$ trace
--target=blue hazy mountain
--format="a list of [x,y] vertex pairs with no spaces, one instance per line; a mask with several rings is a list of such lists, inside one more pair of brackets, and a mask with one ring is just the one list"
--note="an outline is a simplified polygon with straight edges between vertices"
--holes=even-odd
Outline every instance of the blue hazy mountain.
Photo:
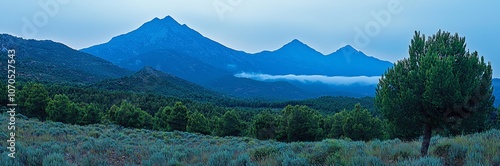
[[366,55],[362,52],[355,49],[351,46],[347,45],[328,55],[324,55],[298,40],[296,39],[274,51],[265,51],[252,55],[252,60],[257,61],[260,67],[260,71],[255,71],[263,73],[280,75],[278,74],[314,75],[341,76],[381,76],[385,70],[392,66],[392,62],[384,61]]
[[[103,58],[119,66],[136,71],[146,66],[151,66],[156,69],[221,92],[240,95],[255,92],[253,96],[264,96],[263,91],[270,94],[266,96],[275,96],[292,95],[291,98],[303,98],[299,93],[286,94],[286,90],[303,93],[318,94],[316,90],[307,88],[314,87],[309,85],[296,87],[300,85],[280,82],[263,82],[247,79],[234,77],[233,75],[244,72],[251,73],[258,73],[274,75],[290,74],[303,75],[352,76],[380,76],[392,63],[368,56],[348,45],[328,55],[324,55],[298,40],[294,40],[273,51],[267,51],[251,54],[229,48],[204,36],[186,25],[180,24],[171,17],[168,16],[162,19],[156,18],[144,24],[135,30],[112,38],[109,42],[82,49],[81,51]],[[349,89],[364,89],[350,86],[342,87],[329,86],[329,90],[320,95],[352,94]],[[240,89],[246,89],[247,93],[241,93]],[[360,95],[359,91],[353,93]],[[368,92],[362,92],[363,96]]]
[[[15,63],[17,78],[27,81],[64,83],[74,83],[81,84],[90,83],[112,78],[116,78],[131,74],[133,72],[117,66],[105,60],[86,53],[75,50],[63,44],[47,40],[28,40],[5,34],[0,34],[0,42],[2,46],[7,49],[14,49],[16,52]],[[7,56],[0,56],[0,60],[2,65],[7,62]],[[1,72],[6,73],[7,68],[2,66]]]
[[[245,58],[246,53],[231,49],[210,39],[203,36],[199,33],[185,25],[181,25],[171,17],[169,16],[162,19],[156,18],[144,24],[137,29],[128,33],[112,38],[109,42],[80,50],[100,57],[120,66],[128,67],[130,69],[142,67],[134,67],[123,63],[128,63],[132,59],[147,53],[157,50],[172,50],[185,56],[191,56],[185,58],[191,58],[223,70],[231,69],[235,69],[237,64],[248,67],[248,62]],[[155,56],[150,59],[158,58],[165,59],[171,58],[168,56]],[[178,65],[186,65],[181,60]]]
[[129,59],[120,64],[124,67],[135,71],[140,69],[146,66],[150,66],[157,70],[165,72],[196,83],[204,85],[208,80],[212,80],[229,75],[232,73],[222,69],[217,68],[191,56],[179,52],[174,50],[157,49],[139,55]]

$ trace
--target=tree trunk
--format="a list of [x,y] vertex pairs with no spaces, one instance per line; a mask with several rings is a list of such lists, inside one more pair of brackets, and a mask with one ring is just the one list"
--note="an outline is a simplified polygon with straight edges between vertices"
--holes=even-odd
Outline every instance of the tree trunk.
[[432,134],[432,125],[430,124],[425,124],[425,126],[423,140],[421,148],[421,156],[423,157],[427,155],[429,146],[430,145],[430,141]]

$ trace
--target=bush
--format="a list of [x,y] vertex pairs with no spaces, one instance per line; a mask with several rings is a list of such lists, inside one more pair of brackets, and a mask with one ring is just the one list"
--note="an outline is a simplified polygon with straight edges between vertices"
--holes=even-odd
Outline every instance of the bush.
[[466,161],[465,165],[473,166],[478,165],[488,165],[486,162],[486,160],[483,154],[484,154],[484,148],[483,148],[478,144],[473,144],[475,145],[471,146],[469,151],[467,152],[467,156],[465,160]]
[[465,161],[464,162],[467,152],[467,148],[466,146],[451,142],[444,142],[446,143],[442,143],[435,146],[432,152],[435,155],[444,158],[445,165],[463,165]]
[[353,157],[350,162],[349,165],[356,166],[362,165],[365,166],[382,166],[386,165],[380,160],[382,159],[372,156],[365,156],[359,157]]
[[44,151],[40,150],[42,149],[36,148],[34,149],[30,147],[28,147],[24,150],[26,154],[26,159],[27,165],[34,166],[42,165],[42,163],[44,155]]
[[64,155],[59,153],[53,153],[44,157],[43,162],[43,166],[69,166],[69,165],[65,160]]
[[269,146],[264,146],[258,147],[254,149],[251,149],[249,153],[252,158],[257,161],[263,160],[272,156],[278,153],[278,149],[271,145],[267,145]]
[[304,158],[299,158],[287,156],[286,155],[282,163],[283,166],[308,166],[309,164],[308,160]]
[[405,166],[411,165],[412,166],[442,166],[443,164],[441,160],[442,159],[427,156],[427,157],[420,158],[415,160],[406,160],[402,162],[398,163],[398,165]]
[[232,155],[231,152],[225,150],[223,151],[222,151],[215,153],[211,155],[208,161],[208,165],[213,166],[225,166],[229,165],[232,159]]
[[231,163],[231,165],[238,166],[255,166],[255,164],[253,164],[248,154],[244,153],[246,154],[239,155],[235,161],[234,159]]

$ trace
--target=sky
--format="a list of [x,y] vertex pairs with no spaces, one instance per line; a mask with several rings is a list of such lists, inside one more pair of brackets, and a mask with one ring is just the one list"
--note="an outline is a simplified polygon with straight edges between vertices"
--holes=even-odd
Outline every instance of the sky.
[[133,30],[156,17],[161,18],[170,15],[180,23],[185,24],[209,38],[234,49],[252,53],[268,50],[275,50],[294,39],[298,39],[324,54],[329,54],[348,44],[370,56],[393,62],[408,57],[408,47],[415,30],[428,36],[434,34],[440,29],[466,37],[467,46],[470,51],[476,50],[488,61],[492,62],[495,78],[500,76],[500,61],[500,56],[496,56],[500,51],[500,1],[487,0],[481,1],[466,0],[462,1],[443,0],[439,1],[423,0],[353,0],[349,1],[331,0],[212,0],[105,0],[36,0],[32,1],[4,0],[0,4],[0,32],[31,39],[46,39],[63,43],[75,49],[80,49],[107,42],[113,37]]

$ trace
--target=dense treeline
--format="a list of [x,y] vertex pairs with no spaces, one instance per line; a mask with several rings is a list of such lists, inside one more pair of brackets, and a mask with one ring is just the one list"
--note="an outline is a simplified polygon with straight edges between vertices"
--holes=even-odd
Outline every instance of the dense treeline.
[[[265,140],[270,139],[289,142],[300,141],[316,141],[328,138],[349,138],[353,140],[364,140],[393,138],[398,136],[391,125],[373,108],[373,98],[361,98],[325,97],[300,101],[277,102],[247,101],[242,101],[231,99],[215,102],[203,102],[160,96],[152,94],[142,94],[120,91],[109,91],[92,88],[86,88],[77,86],[45,85],[38,83],[25,83],[18,86],[17,100],[20,105],[19,109],[21,113],[29,117],[66,123],[83,125],[99,123],[113,123],[126,127],[151,129],[163,131],[183,131],[220,136],[247,136]],[[476,132],[472,126],[455,126],[448,130],[436,131],[440,134],[462,134]],[[498,127],[498,119],[486,122],[489,127]],[[7,102],[4,94],[2,94],[1,103]],[[328,106],[339,109],[335,111]],[[496,118],[496,114],[492,114],[492,118]],[[357,102],[362,104],[351,104]],[[2,93],[7,91],[1,90]],[[369,107],[361,107],[365,105]]]

